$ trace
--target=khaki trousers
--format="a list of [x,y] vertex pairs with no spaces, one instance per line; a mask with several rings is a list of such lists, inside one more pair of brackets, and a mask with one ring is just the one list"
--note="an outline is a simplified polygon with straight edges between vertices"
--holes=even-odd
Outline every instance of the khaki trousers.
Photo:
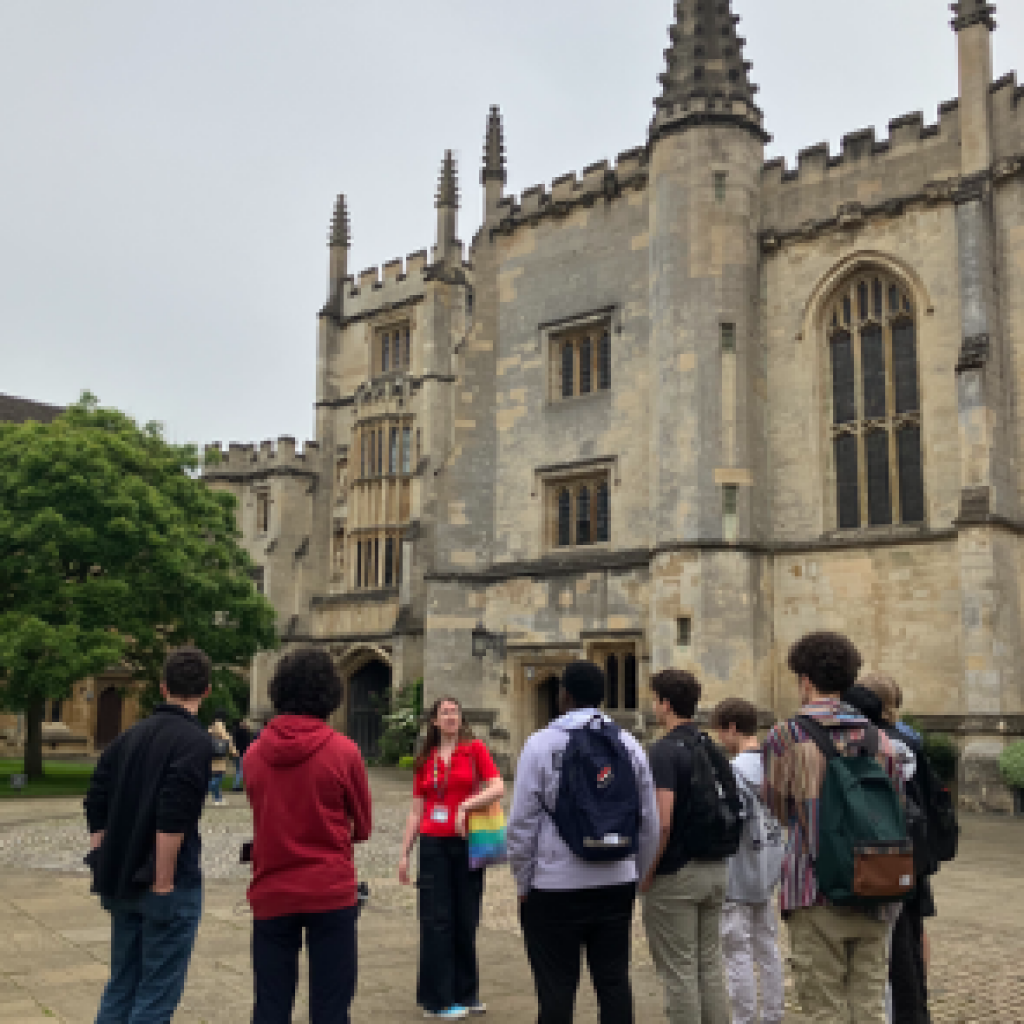
[[860,911],[836,907],[814,907],[794,910],[788,919],[793,977],[802,1012],[806,1020],[815,1024],[886,1024],[886,985],[888,977],[887,940],[890,926]]
[[673,875],[657,876],[643,902],[643,919],[654,964],[665,988],[665,1011],[669,1024],[730,1024],[731,1016],[724,980],[721,943],[721,917],[728,876],[728,861],[689,862]]

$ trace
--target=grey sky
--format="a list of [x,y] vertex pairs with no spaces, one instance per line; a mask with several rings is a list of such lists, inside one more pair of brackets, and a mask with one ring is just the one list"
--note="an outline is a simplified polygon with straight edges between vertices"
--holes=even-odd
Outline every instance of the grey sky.
[[[336,192],[348,194],[354,242],[349,264],[353,273],[431,244],[434,230],[433,193],[444,148],[458,151],[463,199],[459,234],[468,243],[480,219],[479,165],[488,105],[500,103],[505,119],[510,191],[517,192],[644,142],[673,11],[672,0],[526,0],[500,6],[486,0],[374,0],[176,0],[172,3],[111,0],[1,0],[0,22],[0,391],[65,404],[86,388],[141,419],[160,419],[176,441],[255,440],[284,433],[309,437],[314,396],[315,315],[325,299],[328,225]],[[919,108],[932,123],[939,103],[957,93],[956,52],[946,1],[924,0],[734,0],[768,129],[776,136],[767,153],[793,159],[800,148],[874,124],[883,138],[888,120]],[[1024,3],[997,1],[995,75],[1024,66]]]

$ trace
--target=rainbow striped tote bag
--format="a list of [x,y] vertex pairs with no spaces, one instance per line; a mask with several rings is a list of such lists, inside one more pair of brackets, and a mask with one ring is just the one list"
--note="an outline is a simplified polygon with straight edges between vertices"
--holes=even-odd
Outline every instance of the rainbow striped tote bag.
[[507,862],[506,821],[501,804],[497,801],[485,809],[470,812],[467,816],[467,830],[469,865],[470,870],[478,870],[490,866]]

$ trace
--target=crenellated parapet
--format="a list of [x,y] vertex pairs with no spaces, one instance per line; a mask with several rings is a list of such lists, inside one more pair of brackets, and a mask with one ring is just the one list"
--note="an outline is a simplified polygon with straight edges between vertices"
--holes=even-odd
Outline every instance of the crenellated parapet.
[[492,234],[510,234],[522,225],[535,224],[548,217],[557,219],[567,216],[577,207],[589,207],[600,201],[611,202],[627,191],[645,189],[648,181],[649,152],[647,147],[639,147],[619,154],[616,164],[613,168],[606,159],[586,166],[579,177],[573,172],[559,176],[552,182],[550,187],[540,184],[524,190],[518,200],[513,196],[503,197],[498,204],[498,220],[491,229]]
[[218,441],[205,446],[203,476],[205,480],[241,483],[256,481],[275,476],[292,476],[317,477],[320,473],[320,446],[318,442],[309,440],[301,451],[297,449],[295,437],[285,435],[273,440],[264,440],[258,445],[231,442],[225,450]]
[[989,188],[1024,172],[1024,90],[1017,86],[1016,76],[1010,73],[991,85],[993,119],[996,127],[996,158],[989,169],[976,175],[964,175],[961,166],[961,109],[958,99],[940,104],[937,124],[926,124],[922,112],[912,112],[888,122],[888,137],[879,139],[873,127],[844,135],[840,154],[833,154],[825,142],[800,151],[796,169],[788,168],[782,158],[765,163],[761,178],[761,249],[770,253],[790,241],[809,240],[835,230],[856,228],[871,218],[900,216],[910,207],[960,202],[969,191]]

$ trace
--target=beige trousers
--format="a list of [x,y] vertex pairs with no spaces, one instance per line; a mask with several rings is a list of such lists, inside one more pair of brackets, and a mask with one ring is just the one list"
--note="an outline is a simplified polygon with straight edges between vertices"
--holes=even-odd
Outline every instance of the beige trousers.
[[724,980],[721,941],[721,917],[728,876],[728,861],[690,862],[673,875],[658,876],[643,901],[643,919],[654,964],[665,988],[665,1011],[669,1024],[730,1024],[731,1016]]
[[888,978],[887,944],[889,925],[860,911],[836,907],[813,907],[793,911],[788,919],[793,977],[802,1012],[806,1020],[815,1024],[886,1024],[886,985]]

